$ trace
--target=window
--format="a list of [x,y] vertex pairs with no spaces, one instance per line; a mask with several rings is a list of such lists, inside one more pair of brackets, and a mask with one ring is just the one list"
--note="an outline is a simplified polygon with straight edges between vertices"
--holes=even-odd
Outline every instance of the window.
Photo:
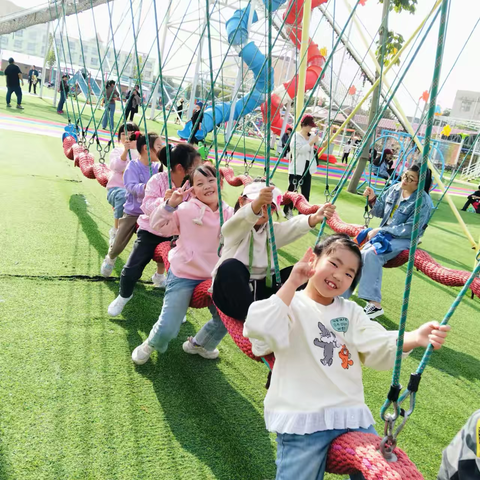
[[152,62],[148,61],[146,63],[146,69],[152,69]]
[[88,47],[89,46],[85,45],[84,44],[83,49],[84,54],[87,54],[89,50],[88,51]]
[[98,64],[98,59],[96,57],[92,57],[91,60],[91,65],[97,66]]
[[23,45],[23,41],[21,40],[15,40],[14,43],[14,50],[21,50]]
[[36,48],[36,44],[34,43],[28,43],[27,48],[28,52],[30,53],[34,53]]
[[22,30],[15,32],[15,34],[14,35],[19,38],[22,38],[23,36],[23,30]]
[[36,41],[37,39],[37,33],[35,31],[31,31],[30,33],[29,31],[28,39],[31,41]]
[[75,42],[69,40],[68,44],[71,50],[75,50],[76,49],[76,45]]
[[9,42],[7,37],[1,37],[1,42],[0,44],[2,47],[6,47],[7,46]]

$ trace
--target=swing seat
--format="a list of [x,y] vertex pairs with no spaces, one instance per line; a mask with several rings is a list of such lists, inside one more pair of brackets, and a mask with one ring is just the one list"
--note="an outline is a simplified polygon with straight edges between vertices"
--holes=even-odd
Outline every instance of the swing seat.
[[219,170],[221,175],[230,185],[238,187],[239,186],[245,186],[249,184],[253,181],[253,178],[247,175],[242,175],[236,176],[234,170],[230,167],[221,167]]
[[95,163],[93,166],[93,172],[98,182],[104,187],[106,187],[108,182],[111,170],[109,168],[106,164],[99,163]]
[[95,161],[94,157],[91,153],[83,152],[78,156],[78,160],[79,166],[84,176],[91,179],[95,179],[95,174],[93,170],[93,166]]
[[64,152],[67,158],[68,158],[73,161],[74,155],[73,157],[74,153],[72,149],[72,148],[76,143],[76,138],[72,136],[65,136],[64,134],[63,146]]
[[383,457],[379,450],[381,439],[376,435],[357,432],[352,432],[340,436],[332,442],[329,450],[327,462],[327,471],[335,474],[346,475],[361,472],[366,480],[421,480],[424,478],[415,465],[401,449],[397,448],[393,451],[397,457],[397,462],[387,462]]

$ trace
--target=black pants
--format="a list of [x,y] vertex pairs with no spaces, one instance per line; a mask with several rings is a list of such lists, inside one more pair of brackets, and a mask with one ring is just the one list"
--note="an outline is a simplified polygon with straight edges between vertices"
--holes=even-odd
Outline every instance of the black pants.
[[[467,202],[465,204],[462,209],[464,211],[466,211],[468,207],[476,201],[478,201],[472,198],[472,195],[469,195],[468,198]],[[476,210],[476,213],[480,213],[480,203]]]
[[[303,181],[301,187],[301,192],[307,201],[309,201],[310,192],[311,188],[311,175],[309,171],[309,163],[308,161],[306,167],[307,173],[303,177]],[[289,184],[288,191],[294,191],[299,182],[303,175],[297,175],[289,174]],[[293,210],[293,204],[291,203],[284,206],[284,210],[285,216]]]
[[127,298],[132,295],[136,283],[141,277],[146,266],[152,259],[156,248],[161,243],[172,239],[158,236],[144,230],[137,230],[137,238],[135,242],[131,253],[125,265],[122,270],[120,280],[120,294],[123,298]]
[[[277,292],[280,286],[275,284],[275,277],[272,278],[272,287],[266,287],[266,279],[256,280],[250,280],[250,274],[247,267],[237,259],[227,259],[222,263],[217,272],[213,286],[213,300],[216,306],[226,315],[230,317],[241,321],[245,321],[249,307],[254,301],[266,299]],[[287,280],[293,267],[292,265],[280,271],[282,285]]]
[[342,159],[342,163],[346,163],[346,164],[348,163],[348,159],[349,155],[350,152],[344,152],[343,155]]
[[29,81],[29,93],[31,93],[31,89],[33,85],[34,93],[35,95],[36,93],[36,89],[37,85],[31,81]]
[[125,121],[128,121],[128,117],[130,114],[130,122],[133,122],[133,120],[135,113],[137,113],[136,109],[132,109],[131,106],[127,106],[125,110]]

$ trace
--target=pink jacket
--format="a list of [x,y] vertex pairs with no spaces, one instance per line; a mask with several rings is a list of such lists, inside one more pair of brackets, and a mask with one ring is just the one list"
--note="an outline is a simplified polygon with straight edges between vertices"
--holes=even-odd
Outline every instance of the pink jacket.
[[139,157],[138,151],[135,149],[130,150],[126,161],[121,160],[121,156],[124,151],[123,145],[113,149],[110,154],[110,162],[109,167],[111,171],[110,177],[108,182],[106,188],[109,189],[116,187],[125,188],[123,178],[123,174],[127,166],[130,159],[138,159]]
[[[150,215],[160,206],[164,203],[165,192],[169,189],[168,180],[168,172],[161,172],[154,175],[148,182],[146,186],[145,193],[142,203],[141,208],[144,214],[139,217],[137,222],[140,229],[145,230],[157,236],[165,236],[152,227],[150,221]],[[192,195],[188,194],[184,200],[186,201],[190,199]],[[172,182],[172,188],[177,188],[173,181]]]
[[[169,252],[170,267],[174,275],[178,277],[196,280],[205,280],[210,278],[214,267],[218,260],[218,249],[220,237],[220,221],[219,210],[213,212],[208,206],[193,197],[190,201],[182,203],[175,211],[169,211],[169,207],[164,204],[155,210],[150,217],[150,224],[165,237],[179,235],[176,247]],[[234,215],[233,208],[223,203],[224,222]]]

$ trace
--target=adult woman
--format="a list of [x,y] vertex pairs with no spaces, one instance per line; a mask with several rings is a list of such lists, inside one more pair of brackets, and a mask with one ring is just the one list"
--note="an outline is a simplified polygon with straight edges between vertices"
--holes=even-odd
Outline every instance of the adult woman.
[[133,122],[134,116],[138,112],[138,108],[141,103],[141,100],[139,90],[139,85],[136,85],[134,89],[132,90],[128,99],[127,104],[125,111],[125,121],[128,121],[128,117],[130,114],[130,122]]
[[387,148],[384,151],[380,158],[374,165],[378,166],[378,176],[382,178],[387,179],[391,176],[394,170],[393,167],[394,162],[393,158],[393,154],[392,150]]
[[115,111],[116,101],[119,97],[119,95],[116,89],[116,84],[114,80],[110,80],[106,85],[104,101],[105,109],[102,121],[102,125],[103,129],[107,129],[107,122],[110,121],[110,130],[113,131],[114,127],[114,115]]
[[[362,249],[362,257],[363,261],[362,276],[358,286],[358,297],[367,301],[364,311],[372,319],[384,314],[381,304],[382,267],[388,261],[394,258],[402,251],[409,248],[412,229],[419,177],[419,169],[418,165],[413,165],[403,174],[401,183],[392,186],[378,199],[370,186],[365,189],[364,196],[368,196],[369,202],[372,207],[371,213],[375,216],[382,218],[379,228],[372,229],[368,234],[368,241]],[[428,170],[423,194],[423,199],[419,222],[422,235],[427,226],[433,207],[433,203],[428,193],[431,186],[431,171]],[[375,238],[379,233],[384,234],[391,247],[391,252],[388,247],[385,253],[377,253],[378,245],[375,245]]]
[[[317,166],[315,158],[314,145],[320,140],[318,135],[311,135],[311,129],[317,127],[311,115],[305,115],[301,122],[301,130],[294,133],[290,146],[290,151],[291,159],[289,163],[289,184],[288,191],[294,191],[299,183],[302,182],[300,186],[302,195],[309,201],[311,185],[311,176],[316,170]],[[287,218],[292,218],[293,205],[289,204],[284,207],[284,212]]]

